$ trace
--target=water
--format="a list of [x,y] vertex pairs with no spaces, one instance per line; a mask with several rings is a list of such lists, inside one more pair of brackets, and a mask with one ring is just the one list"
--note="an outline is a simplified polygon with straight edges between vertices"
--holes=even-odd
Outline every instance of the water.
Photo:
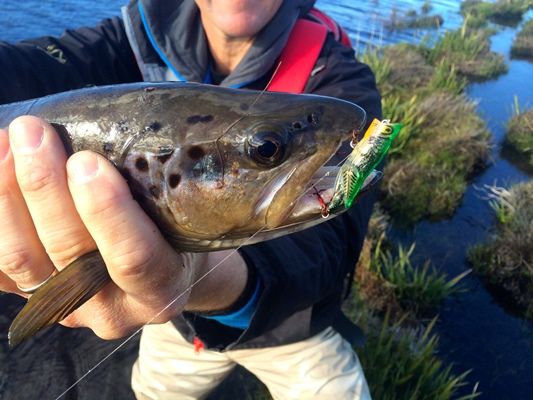
[[[511,315],[488,291],[476,276],[471,275],[463,281],[469,292],[445,302],[437,329],[441,337],[441,357],[454,362],[456,373],[472,368],[469,381],[479,383],[484,399],[533,399],[533,324]],[[435,265],[453,276],[469,268],[464,257],[469,246],[485,239],[493,222],[493,216],[479,188],[486,184],[507,186],[530,178],[500,157],[499,152],[507,121],[512,114],[512,105],[517,95],[522,108],[533,105],[533,64],[521,61],[510,61],[510,72],[506,75],[489,83],[470,85],[468,95],[479,102],[479,108],[494,136],[494,163],[470,185],[458,210],[452,219],[436,223],[422,222],[409,232],[393,232],[399,241],[408,244],[416,240],[418,257],[423,260],[430,257]],[[100,341],[84,329],[72,331],[59,327],[47,331],[9,353],[6,346],[6,327],[22,303],[11,296],[0,296],[0,399],[14,399],[53,398],[117,344]],[[111,0],[100,2],[85,0],[1,0],[0,5],[0,40],[11,42],[44,35],[60,35],[64,29],[93,25],[103,18],[118,14],[123,1]],[[390,32],[383,26],[395,10],[401,13],[413,8],[420,9],[423,1],[388,0],[384,1],[319,0],[317,4],[346,27],[355,46],[360,53],[365,47],[402,42],[418,43],[428,38],[428,31],[414,29]],[[132,398],[128,386],[129,366],[134,359],[136,343],[132,343],[106,363],[67,397],[84,399],[105,398]],[[459,1],[434,0],[432,13],[440,13],[446,21],[440,31],[460,27],[461,19],[458,15]],[[493,49],[507,55],[516,29],[506,28],[493,37]]]

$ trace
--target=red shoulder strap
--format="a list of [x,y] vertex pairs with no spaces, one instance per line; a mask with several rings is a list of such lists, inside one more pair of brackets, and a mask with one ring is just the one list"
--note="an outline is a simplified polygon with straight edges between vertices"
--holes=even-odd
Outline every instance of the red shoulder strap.
[[326,26],[300,18],[296,23],[291,33],[288,41],[280,56],[280,64],[267,88],[268,91],[279,92],[302,93],[313,68],[317,60],[324,43],[328,30]]
[[302,93],[315,65],[326,38],[328,32],[332,32],[336,40],[346,45],[351,47],[350,39],[344,30],[332,19],[324,13],[316,9],[312,9],[308,15],[313,18],[315,22],[303,19],[299,19],[296,23],[290,35],[287,43],[280,56],[279,65],[266,91],[277,92]]
[[339,26],[333,19],[323,12],[315,8],[310,10],[309,15],[316,21],[321,23],[327,27],[334,35],[335,40],[347,46],[352,47],[350,38],[344,29]]

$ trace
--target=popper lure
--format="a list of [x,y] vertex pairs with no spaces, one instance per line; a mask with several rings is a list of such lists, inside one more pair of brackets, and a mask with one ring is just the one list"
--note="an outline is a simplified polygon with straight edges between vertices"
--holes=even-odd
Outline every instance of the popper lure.
[[324,212],[326,216],[337,211],[340,207],[350,208],[365,182],[385,156],[395,138],[399,133],[402,125],[391,123],[387,120],[379,121],[378,119],[374,119],[365,133],[364,137],[356,144],[352,144],[352,151],[340,168],[336,178],[334,193],[332,198]]

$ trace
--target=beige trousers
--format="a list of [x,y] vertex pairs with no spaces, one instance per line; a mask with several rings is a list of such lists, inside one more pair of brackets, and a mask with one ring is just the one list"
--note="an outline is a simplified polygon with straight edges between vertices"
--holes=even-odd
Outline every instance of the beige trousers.
[[151,325],[144,327],[141,339],[139,357],[134,365],[132,373],[132,387],[138,399],[176,400],[181,399],[202,399],[227,376],[235,365],[239,364],[254,374],[266,385],[274,399],[327,399],[340,400],[347,399],[370,400],[371,396],[358,358],[348,342],[330,327],[313,337],[293,344],[257,349],[233,350],[222,353],[203,349],[196,353],[194,347],[183,338],[170,322],[162,325]]

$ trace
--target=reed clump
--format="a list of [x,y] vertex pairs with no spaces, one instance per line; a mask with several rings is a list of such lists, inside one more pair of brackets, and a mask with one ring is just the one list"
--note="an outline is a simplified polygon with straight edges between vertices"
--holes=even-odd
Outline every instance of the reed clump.
[[520,164],[524,166],[527,171],[533,172],[533,109],[521,113],[518,109],[516,113],[510,120],[507,128],[507,132],[504,144],[505,150],[512,153]]
[[507,72],[508,68],[502,55],[495,53],[490,50],[490,36],[492,32],[486,29],[469,29],[465,23],[462,29],[447,32],[435,45],[432,49],[427,49],[427,58],[432,65],[437,65],[441,64],[444,68],[453,69],[460,75],[471,81],[479,82],[484,80],[493,79],[502,74]]
[[408,139],[405,139],[399,152],[393,151],[384,172],[384,179],[381,187],[384,194],[382,201],[384,208],[392,214],[396,222],[411,224],[423,218],[436,219],[450,217],[458,205],[466,189],[467,181],[487,165],[490,154],[490,136],[483,121],[476,113],[474,103],[463,96],[452,95],[445,93],[436,93],[413,103],[411,107],[416,107],[416,115],[421,123],[412,130]]
[[[483,121],[476,113],[475,104],[467,100],[462,94],[467,83],[465,75],[466,65],[475,65],[480,54],[486,54],[489,48],[486,33],[472,40],[459,33],[467,41],[456,48],[468,49],[461,64],[444,57],[445,49],[455,48],[447,33],[433,49],[402,44],[368,52],[362,57],[376,72],[377,81],[383,97],[383,114],[391,120],[402,122],[404,127],[389,153],[389,162],[385,174],[383,188],[385,208],[400,222],[410,224],[423,218],[438,219],[451,216],[461,199],[469,179],[488,163],[490,152],[490,136]],[[481,36],[487,41],[478,41]]]
[[478,0],[464,0],[461,5],[461,13],[466,17],[471,18],[471,26],[483,26],[489,21],[502,25],[509,26],[516,26],[522,19],[526,11],[533,6],[532,0],[499,0],[491,2]]
[[407,249],[399,245],[397,249],[393,249],[386,237],[386,230],[389,224],[389,217],[377,206],[369,223],[369,228],[363,248],[362,255],[356,269],[355,284],[355,292],[366,308],[381,315],[388,314],[393,321],[402,321],[408,324],[418,325],[421,318],[433,317],[443,300],[453,294],[458,293],[461,289],[459,282],[468,272],[451,279],[447,278],[446,274],[438,271],[427,262],[422,265],[414,265],[411,261],[415,248],[414,243]]
[[402,102],[411,97],[413,93],[419,92],[428,86],[433,77],[434,73],[433,67],[427,62],[417,47],[409,44],[400,44],[380,49],[369,50],[363,54],[362,61],[370,65],[375,74],[377,82],[383,99],[388,99],[392,97],[399,97]]
[[405,317],[407,321],[416,321],[434,314],[437,308],[445,298],[460,291],[459,281],[463,278],[465,274],[460,275],[452,279],[448,279],[445,273],[438,272],[428,261],[420,266],[415,266],[410,262],[415,247],[414,243],[407,250],[399,245],[396,252],[383,248],[382,241],[378,241],[372,252],[370,263],[366,266],[360,266],[357,271],[357,289],[360,296],[371,309],[382,312],[388,311],[392,313],[394,321]]
[[437,357],[438,343],[438,336],[432,332],[435,323],[435,319],[425,328],[416,330],[402,328],[400,322],[390,323],[389,318],[385,317],[376,328],[367,332],[367,339],[364,347],[357,351],[373,398],[382,400],[395,399],[449,399],[454,398],[462,400],[476,399],[480,394],[475,385],[470,394],[461,397],[457,395],[458,390],[468,385],[467,378],[469,371],[456,375],[452,372],[452,365],[447,365]]
[[515,38],[511,50],[511,57],[517,59],[522,59],[530,61],[533,61],[533,20],[529,20],[531,21],[526,22],[520,31]]
[[[467,185],[468,180],[488,164],[490,153],[490,137],[483,119],[477,114],[475,105],[462,94],[468,82],[466,75],[467,65],[476,65],[481,55],[491,55],[487,32],[479,33],[473,40],[460,30],[452,36],[464,42],[457,44],[448,33],[432,48],[402,44],[369,51],[362,58],[376,73],[376,77],[382,96],[383,113],[389,120],[402,122],[403,128],[391,148],[382,186],[382,203],[387,212],[391,213],[395,221],[409,225],[423,218],[438,219],[450,217],[459,204]],[[461,55],[462,61],[457,63],[457,57],[446,58],[451,49]]]
[[474,265],[474,270],[484,276],[490,287],[503,294],[503,298],[527,318],[533,319],[533,182],[529,182],[515,185],[508,190],[495,187],[489,188],[489,193],[492,200],[490,204],[494,211],[496,218],[496,223],[493,234],[486,242],[472,247],[469,251],[469,260]]
[[385,21],[385,28],[391,31],[406,29],[438,29],[443,25],[444,21],[443,16],[436,14],[430,16],[429,11],[423,10],[419,13],[416,9],[412,9],[400,16],[395,9],[390,17],[390,18]]
[[[447,365],[437,357],[438,345],[438,336],[432,332],[436,319],[434,318],[426,328],[419,319],[428,312],[435,314],[436,308],[445,297],[458,290],[459,277],[451,281],[445,280],[444,275],[434,272],[428,273],[424,266],[418,273],[409,261],[413,250],[403,251],[397,256],[392,256],[386,237],[386,231],[389,221],[386,214],[377,207],[371,218],[368,232],[350,298],[345,304],[344,311],[365,332],[366,340],[364,346],[356,349],[363,367],[373,398],[380,399],[445,399],[456,398],[458,390],[468,385],[467,379],[468,371],[457,375],[452,372],[452,365]],[[475,399],[479,394],[475,385],[471,393],[461,399]],[[403,272],[394,271],[399,267]]]

